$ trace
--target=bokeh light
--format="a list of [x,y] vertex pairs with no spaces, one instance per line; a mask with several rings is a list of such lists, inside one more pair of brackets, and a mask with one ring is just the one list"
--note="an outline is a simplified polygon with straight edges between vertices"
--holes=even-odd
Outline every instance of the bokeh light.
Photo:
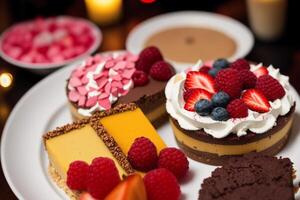
[[142,3],[149,4],[156,2],[156,0],[140,0]]
[[10,87],[13,81],[13,77],[12,74],[11,74],[7,72],[4,72],[0,74],[0,85],[1,87],[6,88]]

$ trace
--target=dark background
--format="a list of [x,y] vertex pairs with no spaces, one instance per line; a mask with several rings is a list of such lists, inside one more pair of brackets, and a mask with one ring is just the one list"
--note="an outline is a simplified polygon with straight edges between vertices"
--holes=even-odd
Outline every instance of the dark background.
[[[235,18],[248,26],[246,7],[244,0],[172,0],[158,0],[151,4],[144,4],[138,0],[124,0],[123,12],[123,16],[119,23],[110,26],[100,27],[103,32],[104,40],[98,51],[125,49],[125,41],[129,32],[135,25],[152,16],[162,13],[180,10],[200,10],[216,12]],[[299,93],[300,91],[300,31],[299,24],[300,18],[299,5],[299,1],[293,0],[289,0],[287,22],[284,35],[279,40],[270,43],[262,42],[256,39],[254,48],[247,57],[248,59],[266,64],[271,64],[280,68],[282,73],[290,76],[290,81]],[[63,14],[87,18],[86,13],[84,0],[0,0],[0,33],[14,23],[39,16],[53,16]],[[33,74],[23,69],[11,65],[0,58],[0,72],[7,71],[13,75],[14,79],[13,86],[7,89],[0,88],[0,134],[8,116],[13,107],[26,91],[44,77],[42,76]],[[11,191],[4,177],[2,170],[0,170],[0,199],[17,199]]]

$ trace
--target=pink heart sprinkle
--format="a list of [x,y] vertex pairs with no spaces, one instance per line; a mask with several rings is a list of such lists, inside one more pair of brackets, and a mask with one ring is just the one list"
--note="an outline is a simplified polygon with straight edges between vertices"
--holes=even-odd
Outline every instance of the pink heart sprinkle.
[[73,90],[69,92],[68,96],[70,101],[75,102],[77,102],[79,100],[80,96],[75,90]]
[[88,92],[85,87],[86,86],[79,86],[81,87],[77,87],[77,89],[80,95],[85,96]]
[[80,78],[86,73],[82,70],[84,69],[78,69],[72,74],[75,76],[79,78]]
[[102,107],[107,110],[111,108],[111,104],[108,98],[104,98],[106,99],[102,99],[98,100],[98,104]]
[[77,87],[82,85],[82,83],[80,79],[76,77],[72,77],[69,82],[73,87]]
[[86,97],[84,96],[80,96],[78,103],[78,106],[83,107],[84,106],[86,101]]
[[87,77],[85,76],[84,75],[81,79],[82,84],[87,84],[89,81]]
[[111,61],[107,61],[105,65],[105,68],[108,69],[114,66],[115,65],[115,61],[113,60],[109,60]]
[[96,96],[92,97],[91,97],[87,99],[86,103],[86,107],[93,107],[97,102],[98,97]]
[[111,84],[112,87],[123,88],[123,86],[121,82],[117,81],[113,81]]
[[127,79],[123,78],[125,79],[121,79],[123,80],[121,81],[123,85],[125,85],[131,80]]
[[120,61],[117,63],[116,64],[113,68],[114,70],[118,70],[123,69],[126,67],[127,63],[126,61]]
[[121,75],[115,75],[117,76],[113,76],[112,79],[116,81],[121,81],[122,79]]
[[96,54],[94,57],[94,61],[95,63],[99,63],[101,60],[101,55],[100,54]]
[[105,93],[101,93],[98,97],[98,99],[102,99],[110,97],[109,96],[109,94]]
[[127,61],[136,62],[137,61],[139,57],[136,55],[134,55],[130,53],[128,55],[127,53],[126,59]]
[[102,88],[107,84],[108,80],[106,77],[105,77],[103,77],[101,78],[96,81],[100,90]]
[[108,83],[106,84],[104,89],[105,93],[110,94],[111,86],[111,85],[112,84]]
[[122,75],[122,77],[129,79],[130,79],[135,71],[135,69],[127,69],[129,70],[125,70]]
[[135,64],[132,62],[128,62],[126,66],[126,69],[130,69],[135,68]]
[[112,95],[116,97],[118,96],[118,88],[114,87],[111,89],[111,91]]

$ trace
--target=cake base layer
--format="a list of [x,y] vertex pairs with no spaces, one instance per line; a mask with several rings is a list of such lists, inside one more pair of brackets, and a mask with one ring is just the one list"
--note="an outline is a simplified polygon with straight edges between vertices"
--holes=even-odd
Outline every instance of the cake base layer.
[[[273,134],[267,134],[263,137],[257,138],[250,140],[249,141],[247,137],[247,142],[241,140],[233,144],[226,142],[222,143],[219,141],[223,139],[213,139],[217,142],[210,142],[193,137],[179,128],[177,122],[171,118],[170,121],[174,134],[176,140],[180,148],[182,148],[189,157],[197,161],[213,165],[222,165],[229,157],[238,156],[248,153],[253,152],[262,152],[268,155],[274,155],[280,151],[288,141],[289,135],[293,120],[292,114],[285,118],[284,123],[280,124],[280,128],[275,126],[269,131]],[[275,130],[276,127],[276,131],[272,131],[273,128]]]

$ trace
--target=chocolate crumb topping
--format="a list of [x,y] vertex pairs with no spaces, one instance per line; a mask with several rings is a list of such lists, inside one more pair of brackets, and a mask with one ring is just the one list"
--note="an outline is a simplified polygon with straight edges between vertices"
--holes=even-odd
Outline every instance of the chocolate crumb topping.
[[215,169],[212,173],[211,177],[205,179],[202,184],[199,193],[199,200],[235,200],[239,199],[256,200],[261,199],[284,200],[294,200],[293,175],[293,169],[292,162],[287,158],[278,158],[264,155],[257,153],[251,153],[241,157],[236,157],[231,159],[222,167]]

